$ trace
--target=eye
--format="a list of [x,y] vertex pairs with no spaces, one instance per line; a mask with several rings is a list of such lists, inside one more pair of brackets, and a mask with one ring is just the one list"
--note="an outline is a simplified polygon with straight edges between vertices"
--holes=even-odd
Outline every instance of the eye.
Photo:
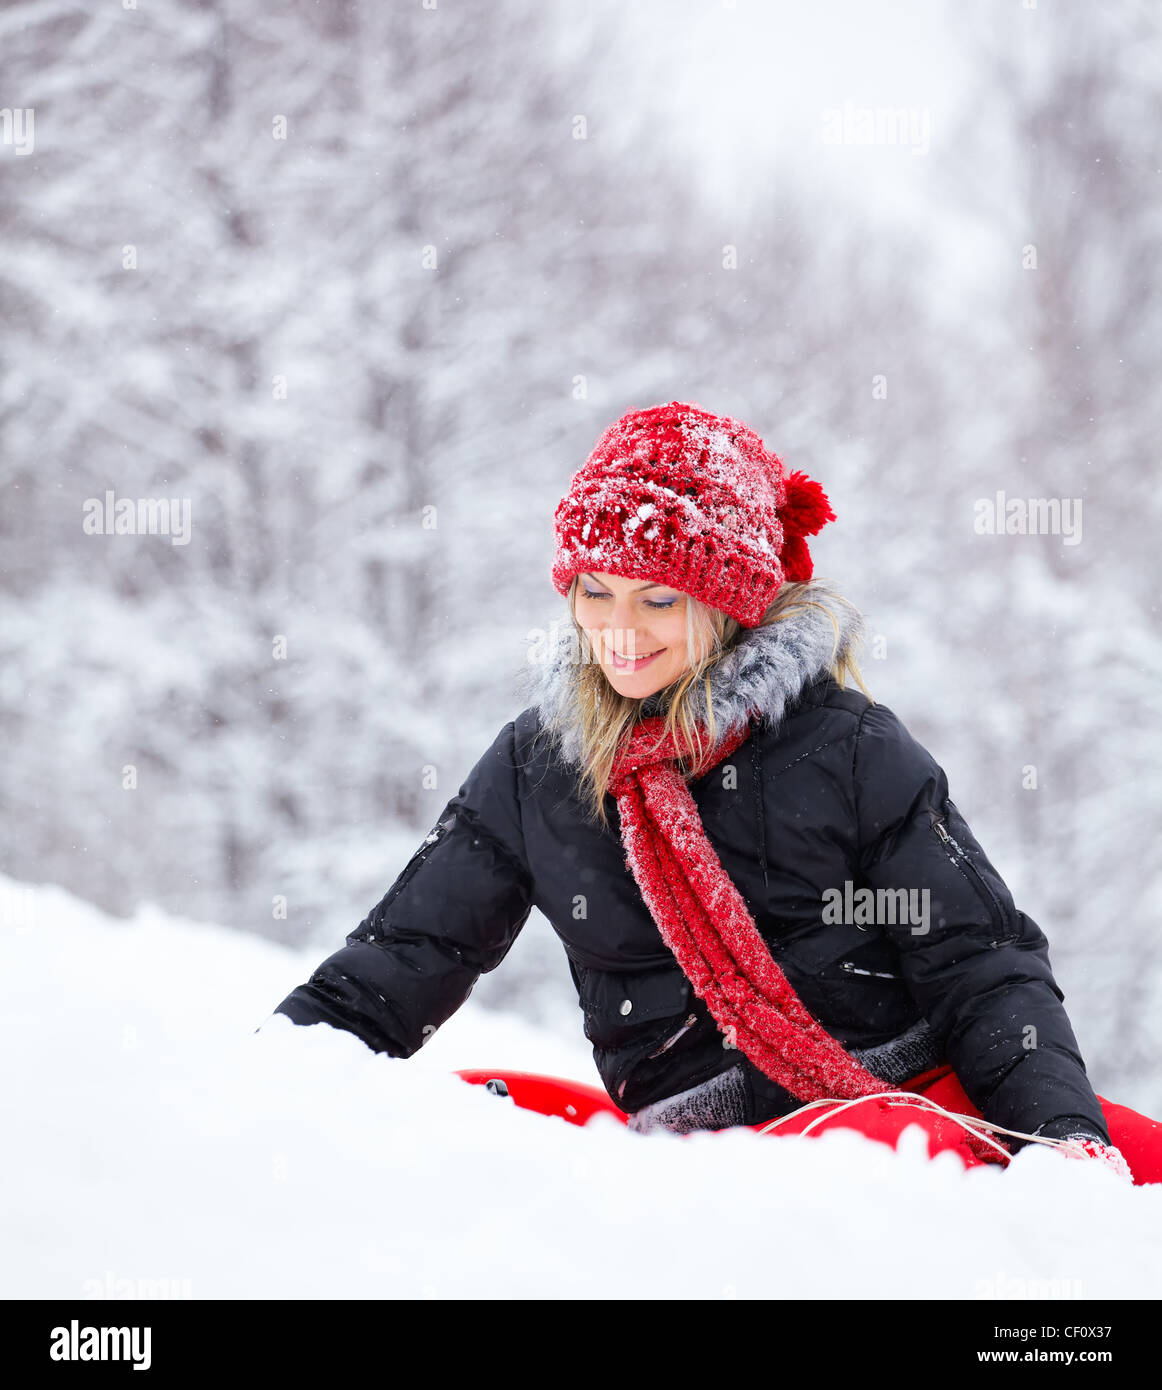
[[[664,601],[643,600],[647,606],[655,609],[664,610],[672,608],[678,600],[671,599]],[[603,592],[593,592],[581,585],[581,592],[584,597],[595,600],[611,597]]]

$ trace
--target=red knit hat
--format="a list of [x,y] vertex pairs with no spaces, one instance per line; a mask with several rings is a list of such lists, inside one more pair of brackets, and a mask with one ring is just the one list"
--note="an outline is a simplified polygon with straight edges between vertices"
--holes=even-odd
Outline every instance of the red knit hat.
[[820,485],[799,471],[788,474],[782,462],[749,427],[729,417],[712,415],[693,404],[674,402],[628,413],[605,430],[553,513],[557,547],[552,567],[553,587],[566,596],[575,574],[597,572],[666,583],[735,618],[744,627],[756,626],[784,581],[810,580],[814,569],[805,539],[836,518]]

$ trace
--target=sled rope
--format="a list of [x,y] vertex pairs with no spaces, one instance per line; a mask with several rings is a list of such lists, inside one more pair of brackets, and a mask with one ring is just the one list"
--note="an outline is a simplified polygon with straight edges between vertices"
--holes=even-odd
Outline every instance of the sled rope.
[[900,1091],[891,1091],[842,1101],[820,1099],[804,1104],[795,1110],[764,1125],[758,1132],[762,1134],[770,1133],[779,1126],[811,1109],[829,1105],[833,1108],[814,1119],[798,1133],[804,1135],[826,1120],[846,1109],[869,1100],[883,1100],[889,1103],[925,1106],[930,1113],[935,1112],[959,1125],[980,1142],[991,1147],[1003,1156],[1006,1162],[1011,1162],[1013,1155],[1000,1144],[991,1139],[985,1131],[1011,1136],[1029,1142],[1055,1147],[1067,1146],[1068,1141],[1047,1136],[1031,1135],[949,1110],[922,1094]]

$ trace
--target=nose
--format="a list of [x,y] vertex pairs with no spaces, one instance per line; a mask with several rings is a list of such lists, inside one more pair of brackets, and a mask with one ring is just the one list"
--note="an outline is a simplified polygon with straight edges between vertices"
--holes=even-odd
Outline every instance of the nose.
[[607,644],[625,655],[637,655],[647,650],[649,637],[637,634],[634,622],[633,600],[628,595],[621,598],[616,598],[611,606],[607,608],[605,613],[606,621],[601,628]]

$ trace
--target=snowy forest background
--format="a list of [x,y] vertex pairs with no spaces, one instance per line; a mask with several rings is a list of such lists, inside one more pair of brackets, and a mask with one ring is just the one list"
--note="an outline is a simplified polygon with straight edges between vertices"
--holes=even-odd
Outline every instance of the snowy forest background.
[[[26,0],[0,9],[0,107],[35,112],[35,148],[0,143],[0,712],[3,872],[28,884],[57,884],[123,917],[143,904],[330,954],[384,892],[500,726],[513,716],[529,631],[566,615],[549,582],[552,508],[603,427],[625,410],[678,398],[746,419],[784,459],[822,482],[840,519],[812,544],[817,573],[838,580],[877,633],[864,677],[948,771],[953,796],[1024,910],[1043,927],[1091,1073],[1103,1093],[1157,1114],[1162,1106],[1162,714],[1158,579],[1162,220],[1156,136],[1162,127],[1162,17],[1135,0],[929,4],[958,63],[956,90],[941,91],[914,7],[891,5],[919,89],[852,60],[874,37],[878,7],[544,0],[279,0]],[[480,982],[473,999],[575,1034],[581,1023],[559,944],[535,912],[503,967]],[[190,499],[191,539],[84,533],[83,504],[111,489],[117,497]],[[1084,500],[1082,536],[976,534],[974,503],[996,495]],[[928,111],[931,148],[828,143],[825,110],[846,106]]]

